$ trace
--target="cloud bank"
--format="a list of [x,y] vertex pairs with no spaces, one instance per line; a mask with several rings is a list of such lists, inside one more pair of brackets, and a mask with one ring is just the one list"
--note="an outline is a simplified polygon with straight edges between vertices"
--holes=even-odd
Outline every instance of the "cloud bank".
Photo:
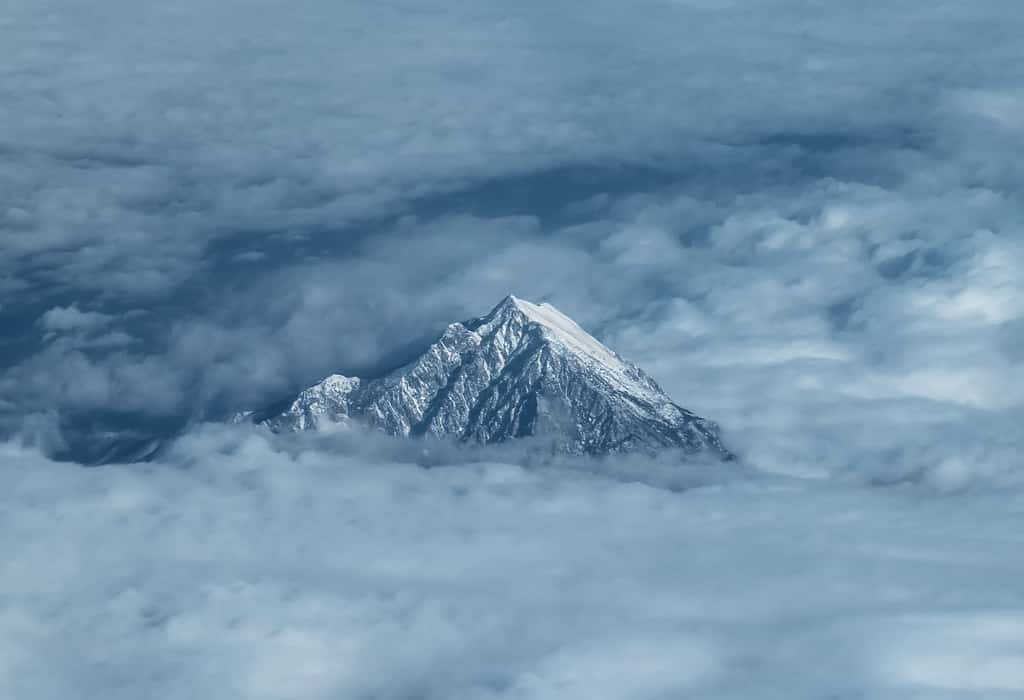
[[0,481],[6,500],[0,539],[5,556],[0,564],[0,689],[9,697],[173,698],[193,694],[231,698],[658,698],[691,695],[708,698],[861,697],[1011,697],[1024,689],[1019,542],[1005,527],[1022,516],[1019,492],[979,492],[969,501],[914,489],[858,490],[827,482],[746,476],[682,491],[552,464],[530,468],[496,459],[424,468],[398,454],[374,458],[361,449],[290,449],[258,433],[217,428],[194,432],[161,463],[85,470],[11,445],[3,448]]
[[[0,125],[0,663],[2,697],[475,698],[857,698],[1014,697],[1024,689],[1018,561],[1024,380],[1024,96],[1019,44],[1024,22],[1017,0],[962,3],[651,0],[578,2],[243,0],[162,4],[41,0],[0,6]],[[507,293],[552,303],[655,378],[680,404],[718,422],[743,465],[718,472],[664,461],[543,462],[518,447],[485,454],[441,445],[401,445],[360,434],[279,439],[202,423],[272,402],[333,372],[372,375],[406,361],[448,323],[481,314]],[[151,457],[155,437],[182,434],[171,450],[149,464],[85,469],[74,464]]]
[[[45,415],[72,444],[119,432],[151,434],[278,399],[332,371],[370,375],[402,361],[448,322],[479,314],[508,292],[554,303],[656,377],[681,403],[718,420],[750,459],[767,469],[823,474],[941,447],[950,459],[998,463],[1020,446],[1022,289],[1022,171],[1012,144],[1019,143],[1020,65],[1014,59],[1022,16],[1009,1],[937,8],[878,2],[853,9],[780,1],[732,4],[692,2],[588,3],[419,3],[410,8],[367,3],[181,3],[162,9],[109,0],[98,7],[42,3],[4,9],[1,27],[11,78],[4,96],[0,274],[4,291],[0,421],[9,436]],[[899,470],[914,473],[931,467],[908,455]]]

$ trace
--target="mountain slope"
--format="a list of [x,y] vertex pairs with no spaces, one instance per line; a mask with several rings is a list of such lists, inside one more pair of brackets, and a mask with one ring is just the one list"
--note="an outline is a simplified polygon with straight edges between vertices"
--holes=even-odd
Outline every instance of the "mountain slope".
[[526,436],[545,436],[560,450],[581,455],[679,448],[689,452],[708,451],[723,458],[732,458],[719,438],[717,426],[676,405],[640,368],[626,362],[549,304],[536,305],[509,295],[484,317],[449,325],[441,337],[416,360],[379,379],[369,381],[334,374],[303,391],[282,411],[254,418],[276,432],[327,428],[358,419],[396,436],[452,436],[464,441],[493,443]]

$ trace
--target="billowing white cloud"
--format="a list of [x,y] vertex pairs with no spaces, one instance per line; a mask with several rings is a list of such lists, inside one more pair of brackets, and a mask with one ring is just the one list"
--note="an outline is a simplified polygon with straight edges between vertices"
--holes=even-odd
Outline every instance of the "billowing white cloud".
[[75,304],[65,307],[55,307],[48,310],[39,318],[39,326],[46,331],[58,332],[91,331],[110,324],[114,319],[111,315],[93,311],[82,311]]
[[[504,698],[821,697],[851,695],[869,698],[925,697],[940,692],[979,698],[1020,691],[1021,643],[1018,542],[1005,527],[1020,516],[1019,487],[949,497],[922,485],[885,490],[788,479],[739,477],[701,488],[676,490],[555,462],[529,467],[500,459],[421,467],[396,452],[386,457],[368,446],[290,446],[244,430],[205,429],[193,433],[156,464],[87,469],[48,461],[33,449],[0,447],[0,488],[4,495],[0,572],[0,691],[25,700],[74,696],[173,698],[188,694],[232,698]],[[675,473],[704,469],[676,464]]]
[[[0,433],[15,440],[0,452],[0,696],[30,699],[76,696],[293,698],[994,697],[1020,693],[1019,568],[1014,547],[1024,449],[1024,165],[1019,159],[1023,17],[1017,0],[963,3],[640,0],[629,2],[427,0],[399,6],[361,0],[165,2],[37,0],[0,6],[0,124]],[[191,430],[173,452],[148,465],[87,470],[49,461],[43,453],[88,460],[149,454],[151,434],[277,400],[331,372],[372,373],[404,361],[446,323],[482,313],[507,293],[553,303],[657,379],[681,404],[718,421],[743,464],[714,471],[663,460],[531,462],[518,447],[483,454],[445,445],[403,445],[366,436],[305,436],[291,443],[236,431]]]

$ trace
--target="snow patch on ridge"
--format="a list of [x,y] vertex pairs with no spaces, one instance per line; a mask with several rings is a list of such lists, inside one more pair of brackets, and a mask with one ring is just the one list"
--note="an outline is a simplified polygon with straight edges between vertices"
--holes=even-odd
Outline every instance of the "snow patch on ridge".
[[534,304],[510,294],[509,298],[518,310],[530,321],[543,327],[548,339],[564,347],[576,356],[589,361],[588,365],[616,388],[631,396],[641,398],[655,408],[659,415],[670,418],[678,414],[679,409],[653,383],[641,381],[638,377],[645,376],[588,333],[574,321],[549,303]]
[[514,304],[528,319],[543,326],[554,334],[556,339],[567,345],[572,349],[583,353],[608,366],[625,369],[620,358],[584,330],[572,320],[550,304],[546,303],[537,304],[510,296]]

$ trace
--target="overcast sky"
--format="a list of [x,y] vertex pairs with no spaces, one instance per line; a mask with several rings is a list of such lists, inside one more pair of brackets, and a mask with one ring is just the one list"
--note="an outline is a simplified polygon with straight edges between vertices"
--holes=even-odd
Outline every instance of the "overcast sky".
[[[19,699],[62,698],[85,686],[95,696],[297,698],[417,698],[678,697],[685,692],[724,698],[1010,697],[1024,688],[1018,553],[1024,413],[1024,10],[1019,0],[586,0],[217,0],[8,0],[0,9],[0,484],[4,561],[0,594],[0,689]],[[332,372],[372,376],[408,359],[448,323],[482,314],[507,294],[551,303],[652,376],[679,404],[721,424],[726,444],[742,458],[736,472],[678,472],[659,463],[564,464],[556,473],[524,471],[515,454],[419,454],[386,443],[278,445],[268,437],[201,424],[278,400]],[[81,470],[49,458],[95,459],[109,442],[189,427],[185,440],[155,465]],[[840,687],[804,663],[826,646],[860,674]],[[661,565],[686,550],[709,568],[689,580],[686,565]],[[531,571],[521,592],[499,595],[496,581]],[[111,620],[93,657],[80,656],[99,620]],[[100,568],[82,557],[100,542],[117,542]],[[766,584],[762,597],[728,585],[736,574]],[[334,538],[364,559],[322,554]],[[592,680],[620,661],[636,673]],[[366,570],[371,550],[391,553]],[[393,676],[378,659],[396,652]]]

